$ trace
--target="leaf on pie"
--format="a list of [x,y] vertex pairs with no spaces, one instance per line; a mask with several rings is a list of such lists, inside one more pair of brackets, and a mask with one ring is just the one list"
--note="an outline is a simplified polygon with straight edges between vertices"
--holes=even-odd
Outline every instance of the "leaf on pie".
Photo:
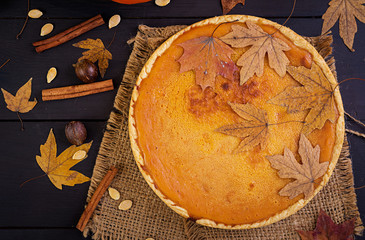
[[245,0],[221,0],[221,4],[223,9],[223,15],[224,15],[231,11],[237,4],[241,3],[243,5],[245,4]]
[[108,67],[109,63],[108,61],[112,59],[112,55],[105,47],[102,41],[99,39],[93,40],[95,39],[87,39],[74,44],[73,45],[73,46],[85,49],[89,49],[88,51],[82,52],[83,56],[78,59],[79,60],[83,59],[87,59],[93,62],[94,64],[97,60],[98,61],[98,65],[101,76],[102,77],[104,77],[106,70]]
[[5,90],[5,89],[1,88],[8,109],[14,112],[25,113],[26,113],[33,109],[36,104],[37,104],[37,101],[34,97],[34,101],[29,101],[31,94],[31,90],[32,78],[30,78],[27,83],[22,86],[17,92],[15,96]]
[[333,0],[329,3],[329,7],[322,17],[323,21],[324,20],[322,28],[322,34],[330,30],[334,25],[339,18],[339,29],[340,35],[344,42],[347,47],[352,51],[354,51],[352,47],[353,47],[354,38],[357,31],[356,17],[358,19],[365,24],[365,6],[363,5],[365,2],[364,0]]
[[316,227],[313,231],[309,231],[297,230],[297,231],[301,238],[301,240],[353,240],[354,228],[355,223],[355,219],[351,219],[339,224],[334,223],[330,216],[329,216],[321,209],[318,217]]
[[267,158],[271,164],[272,167],[278,170],[279,177],[284,178],[292,178],[296,180],[289,183],[283,188],[279,192],[279,196],[288,196],[291,200],[303,192],[305,199],[309,199],[312,195],[314,190],[314,186],[315,180],[321,177],[326,173],[329,163],[327,162],[319,163],[320,151],[319,145],[313,148],[311,144],[304,134],[301,134],[299,142],[299,147],[298,152],[301,158],[302,165],[296,160],[294,155],[289,149],[285,147],[284,151],[284,155],[279,155],[267,156]]
[[289,60],[284,52],[290,50],[290,47],[283,41],[267,33],[259,26],[249,21],[246,21],[247,28],[239,25],[232,25],[232,31],[220,38],[224,42],[232,46],[232,47],[241,48],[251,46],[237,61],[237,65],[242,67],[240,71],[240,84],[243,84],[256,73],[257,76],[262,76],[264,71],[264,60],[267,52],[268,58],[269,66],[275,70],[280,77],[284,77],[286,71],[286,67],[289,63]]
[[265,149],[267,144],[268,130],[268,126],[267,113],[263,110],[259,109],[250,103],[244,104],[233,103],[229,103],[233,111],[240,116],[243,120],[242,122],[234,124],[222,126],[215,131],[217,131],[224,134],[234,136],[242,139],[239,145],[235,151],[235,153],[238,153],[249,150],[258,145],[260,145],[261,149]]
[[68,148],[62,152],[58,157],[57,154],[57,146],[54,134],[52,128],[44,145],[40,145],[40,156],[36,155],[36,160],[41,169],[47,174],[50,180],[57,188],[62,190],[62,185],[73,186],[76,184],[80,184],[88,181],[91,179],[76,171],[69,169],[87,157],[87,154],[82,158],[78,158],[74,159],[73,157],[76,152],[82,150],[88,152],[92,144],[92,142],[80,145],[80,146],[73,145]]
[[315,129],[321,129],[324,125],[327,119],[333,123],[336,119],[336,115],[333,97],[333,92],[331,84],[325,76],[320,68],[317,64],[313,63],[311,69],[301,66],[300,67],[288,66],[287,69],[288,73],[298,82],[304,86],[298,87],[289,87],[269,101],[270,103],[286,107],[289,114],[290,113],[311,109],[306,117],[302,132],[306,135],[310,133]]
[[232,61],[231,56],[234,52],[231,48],[220,40],[214,37],[210,37],[202,36],[204,37],[195,38],[184,42],[178,45],[184,48],[184,52],[181,57],[177,60],[180,64],[180,72],[194,70],[196,75],[196,84],[201,86],[203,90],[209,86],[214,88],[215,84],[215,79],[218,74],[232,81],[234,78],[234,72],[238,70],[236,64]]

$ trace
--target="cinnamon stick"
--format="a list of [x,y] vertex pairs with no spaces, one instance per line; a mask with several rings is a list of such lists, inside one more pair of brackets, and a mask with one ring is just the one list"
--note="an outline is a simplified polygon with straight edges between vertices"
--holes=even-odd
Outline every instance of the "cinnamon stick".
[[55,100],[66,99],[84,96],[103,92],[113,90],[114,88],[113,84],[112,79],[107,80],[98,82],[79,85],[75,85],[71,86],[56,88],[42,90],[42,100],[45,101]]
[[81,216],[77,224],[76,228],[83,232],[88,222],[96,208],[100,200],[116,175],[118,171],[118,169],[114,167],[111,167],[111,168],[106,174],[99,184],[97,188],[91,198],[90,201]]
[[35,42],[34,41],[33,46],[37,47],[34,49],[39,53],[50,48],[52,48],[68,41],[74,38],[79,36],[84,33],[93,29],[105,23],[103,19],[100,14],[88,20],[68,29],[54,36],[47,39]]

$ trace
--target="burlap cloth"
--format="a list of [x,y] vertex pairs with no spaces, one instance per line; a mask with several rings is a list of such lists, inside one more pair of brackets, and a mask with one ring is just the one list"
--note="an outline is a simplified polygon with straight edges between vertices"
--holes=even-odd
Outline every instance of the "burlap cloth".
[[[172,26],[161,28],[152,28],[141,25],[135,38],[129,42],[134,42],[133,50],[130,56],[121,85],[116,96],[113,110],[107,123],[105,132],[97,158],[88,194],[87,201],[89,201],[97,186],[110,166],[117,166],[120,170],[111,185],[122,193],[119,201],[113,200],[105,194],[96,209],[84,232],[85,237],[91,231],[94,239],[146,239],[150,237],[156,240],[183,239],[300,239],[294,229],[313,230],[320,209],[324,210],[333,218],[335,222],[339,223],[351,218],[356,218],[355,234],[360,235],[363,229],[356,202],[356,196],[353,186],[353,177],[351,160],[349,156],[349,147],[346,139],[339,160],[334,173],[329,182],[317,196],[300,211],[286,219],[265,227],[247,230],[227,230],[215,229],[201,226],[189,220],[184,219],[171,210],[157,197],[144,180],[137,167],[130,147],[127,122],[129,101],[133,86],[141,69],[146,61],[156,48],[166,39],[185,26]],[[306,38],[314,46],[325,59],[336,77],[334,59],[331,55],[332,51],[332,36],[328,34],[317,37]],[[118,204],[125,199],[133,200],[133,207],[127,211],[118,210]]]

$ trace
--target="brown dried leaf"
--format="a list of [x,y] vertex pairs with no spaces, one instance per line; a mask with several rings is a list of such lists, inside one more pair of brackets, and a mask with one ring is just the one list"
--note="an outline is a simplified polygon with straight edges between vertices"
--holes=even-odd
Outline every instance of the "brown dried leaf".
[[261,27],[249,21],[245,21],[248,28],[238,25],[232,25],[232,31],[219,39],[233,47],[241,48],[251,46],[237,61],[237,65],[242,67],[240,71],[240,84],[243,84],[256,73],[257,76],[262,76],[264,71],[264,60],[267,52],[270,67],[276,71],[280,77],[284,77],[286,71],[286,67],[289,63],[289,60],[284,52],[290,50],[290,47],[283,41],[263,31]]
[[322,17],[323,21],[324,20],[322,28],[322,34],[325,33],[331,29],[339,18],[339,29],[340,35],[344,42],[347,47],[352,51],[354,51],[352,47],[353,47],[354,38],[357,31],[357,26],[355,17],[362,22],[365,23],[365,5],[364,7],[365,0],[333,0],[329,3],[329,7]]
[[84,59],[88,59],[94,63],[98,60],[98,65],[100,73],[100,74],[103,78],[108,67],[108,60],[112,60],[112,55],[105,47],[102,41],[99,39],[93,40],[95,39],[87,39],[74,44],[73,45],[73,46],[85,49],[90,49],[90,50],[83,52],[83,57],[79,58],[78,60]]
[[355,219],[351,219],[344,222],[340,224],[335,224],[331,218],[321,209],[318,217],[317,222],[316,228],[312,231],[308,231],[298,230],[297,231],[301,238],[301,240],[353,240],[354,229]]
[[215,84],[215,79],[218,74],[228,79],[233,81],[234,77],[234,72],[238,70],[237,66],[230,58],[234,51],[227,45],[217,38],[204,36],[204,37],[195,38],[179,44],[184,49],[184,53],[177,61],[181,64],[180,68],[180,72],[186,72],[184,71],[194,70],[196,75],[196,84],[200,85],[204,91],[204,89],[209,86],[214,88]]
[[217,131],[224,134],[234,136],[242,139],[239,145],[235,151],[235,153],[238,153],[249,150],[258,145],[260,145],[261,149],[265,149],[267,144],[268,129],[269,125],[267,119],[267,113],[260,109],[249,103],[245,104],[229,103],[234,112],[238,114],[244,121],[236,124],[226,125],[221,127],[216,130]]
[[314,190],[314,181],[319,178],[323,176],[327,170],[329,163],[327,162],[319,163],[320,151],[319,144],[314,149],[311,144],[304,134],[301,134],[299,142],[299,147],[298,152],[301,157],[302,164],[298,163],[293,153],[287,148],[284,149],[284,155],[279,155],[267,156],[267,158],[270,162],[272,167],[279,170],[278,175],[282,178],[292,178],[296,180],[289,183],[283,188],[279,191],[279,196],[288,196],[291,200],[300,194],[304,192],[304,198],[308,199],[311,197]]
[[1,87],[1,89],[3,93],[5,101],[7,104],[7,108],[12,111],[15,112],[24,113],[28,112],[33,109],[36,104],[37,104],[37,100],[35,98],[34,101],[29,101],[31,94],[31,88],[32,78],[30,78],[27,83],[22,86],[17,92],[15,96],[14,96]]
[[310,133],[315,129],[321,129],[324,125],[327,119],[333,123],[336,119],[336,115],[334,103],[332,86],[325,76],[320,68],[317,64],[313,63],[311,69],[301,66],[300,67],[288,66],[287,69],[288,73],[298,82],[304,86],[300,87],[289,87],[269,101],[270,103],[286,107],[289,114],[290,113],[311,109],[305,119],[305,123],[303,127],[303,133],[306,135]]
[[73,145],[68,148],[62,152],[58,157],[57,154],[57,146],[55,138],[52,129],[51,129],[48,137],[44,145],[40,145],[40,156],[36,155],[36,160],[41,169],[47,174],[50,180],[57,188],[62,190],[62,185],[72,186],[86,182],[91,179],[78,172],[69,169],[87,157],[86,153],[83,158],[73,158],[75,153],[81,150],[88,152],[92,144],[92,142],[80,145],[80,146]]
[[243,5],[245,4],[245,0],[221,0],[221,2],[223,10],[223,15],[224,15],[231,11],[237,4],[241,3]]

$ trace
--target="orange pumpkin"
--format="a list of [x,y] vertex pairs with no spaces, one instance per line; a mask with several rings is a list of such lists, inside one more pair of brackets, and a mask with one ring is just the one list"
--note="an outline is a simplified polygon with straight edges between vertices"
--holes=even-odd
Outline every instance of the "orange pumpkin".
[[113,0],[111,1],[117,2],[123,4],[135,4],[147,2],[152,0]]

